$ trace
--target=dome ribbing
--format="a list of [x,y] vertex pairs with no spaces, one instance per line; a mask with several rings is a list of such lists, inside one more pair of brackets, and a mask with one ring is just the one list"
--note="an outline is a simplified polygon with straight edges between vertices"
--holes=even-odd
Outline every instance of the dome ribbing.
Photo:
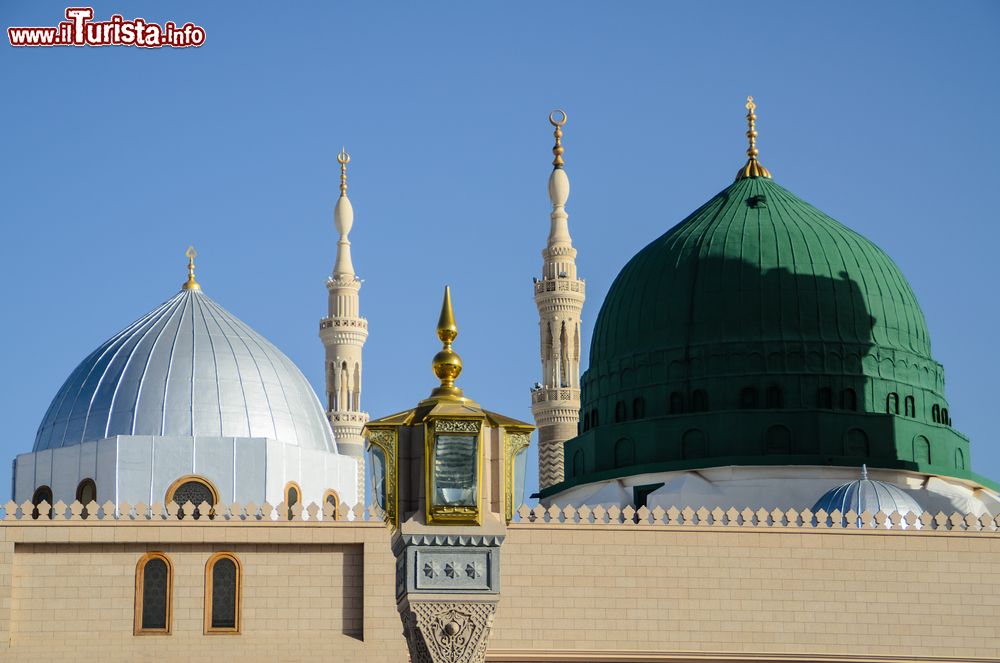
[[332,432],[313,389],[297,367],[277,348],[196,288],[182,291],[124,329],[91,353],[71,374],[53,400],[39,428],[33,450],[53,449],[120,435],[186,436],[268,438],[314,450],[337,452]]

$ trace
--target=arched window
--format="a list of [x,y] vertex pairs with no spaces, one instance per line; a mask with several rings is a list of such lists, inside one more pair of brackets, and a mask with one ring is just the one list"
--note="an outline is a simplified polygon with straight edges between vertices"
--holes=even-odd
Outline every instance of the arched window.
[[783,407],[783,392],[780,386],[776,385],[772,385],[767,388],[766,395],[766,405],[768,409],[779,409]]
[[964,452],[961,448],[957,448],[955,455],[955,465],[957,469],[965,469],[965,456]]
[[617,401],[615,408],[615,423],[625,422],[626,418],[626,407],[624,401]]
[[892,392],[887,395],[886,404],[886,411],[888,414],[892,414],[899,415],[899,398],[898,393]]
[[596,408],[592,412],[591,421],[591,425],[594,429],[599,426],[599,416],[598,411]]
[[859,428],[851,428],[846,432],[844,440],[844,455],[854,457],[870,457],[869,437],[865,431]]
[[699,429],[688,429],[682,436],[682,458],[687,459],[702,458],[707,456],[708,451],[706,437],[703,431]]
[[832,390],[830,387],[821,387],[817,393],[817,407],[820,409],[832,409],[833,405]]
[[583,451],[578,449],[579,450],[574,451],[572,461],[572,476],[576,477],[584,475],[584,456]]
[[134,635],[145,635],[152,634],[169,635],[171,631],[172,613],[172,566],[169,560],[163,553],[151,552],[140,557],[136,569],[134,628]]
[[332,509],[333,519],[338,519],[338,511],[340,504],[339,494],[333,489],[327,489],[324,494],[324,511],[328,504]]
[[684,412],[684,404],[683,395],[679,392],[674,391],[669,395],[669,414],[679,414]]
[[35,490],[31,500],[34,507],[31,517],[37,520],[41,515],[38,508],[43,501],[49,506],[46,515],[50,520],[53,516],[52,508],[53,500],[53,494],[51,488],[46,485],[42,485]]
[[924,435],[917,435],[914,439],[913,446],[914,462],[921,464],[931,464],[931,453],[929,440]]
[[915,417],[915,398],[911,395],[907,395],[904,400],[904,412],[905,416],[910,417]]
[[300,503],[301,499],[301,489],[297,483],[293,482],[288,482],[284,489],[284,499],[287,509],[287,520],[293,520],[293,512],[292,507]]
[[76,501],[80,503],[83,507],[81,513],[81,517],[85,519],[89,516],[87,506],[92,502],[96,503],[97,497],[96,484],[93,479],[85,478],[78,485],[76,492]]
[[692,412],[703,412],[708,410],[709,407],[707,391],[701,389],[697,389],[692,392],[691,399],[691,408]]
[[940,417],[943,424],[950,426],[951,424],[951,420],[947,408],[942,408]]
[[792,434],[789,428],[783,425],[777,424],[769,427],[765,432],[764,441],[766,454],[786,455],[791,453],[792,443]]
[[641,419],[645,418],[645,403],[643,397],[638,397],[633,400],[633,419]]
[[[166,496],[166,503],[175,502],[178,506],[182,507],[189,502],[196,507],[193,516],[197,520],[201,515],[198,507],[203,501],[213,507],[220,502],[219,494],[213,483],[203,477],[195,475],[186,475],[176,480],[168,489]],[[183,511],[179,511],[178,517],[183,519]]]
[[590,426],[590,412],[585,412],[583,419],[583,432],[589,430]]
[[758,401],[758,396],[756,388],[752,387],[746,387],[741,390],[740,397],[740,409],[753,409],[757,407]]
[[841,405],[842,409],[850,411],[857,411],[857,395],[854,389],[850,388],[846,388],[842,391],[841,398]]
[[241,627],[241,610],[242,576],[240,562],[235,555],[225,552],[219,552],[210,557],[206,565],[205,580],[204,634],[239,634]]
[[937,403],[932,406],[932,421],[935,423],[940,423],[941,419],[940,414],[940,407]]
[[634,445],[631,439],[627,438],[622,438],[616,441],[614,449],[614,460],[616,468],[626,467],[634,464]]

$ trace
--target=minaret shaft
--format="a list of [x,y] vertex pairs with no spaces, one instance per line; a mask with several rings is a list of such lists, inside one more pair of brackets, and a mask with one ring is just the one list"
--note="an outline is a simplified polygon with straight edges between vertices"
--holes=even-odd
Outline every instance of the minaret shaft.
[[362,410],[362,352],[368,333],[367,320],[360,316],[359,295],[361,280],[356,276],[351,258],[348,235],[353,224],[353,209],[346,193],[346,166],[351,158],[343,151],[337,156],[341,166],[341,192],[334,211],[335,226],[339,234],[337,253],[332,276],[327,279],[328,301],[328,315],[321,320],[319,334],[325,348],[326,404],[327,414],[340,452],[358,459],[358,495],[364,496],[365,470],[363,428],[370,416]]
[[532,389],[532,410],[538,430],[539,448],[539,479],[542,490],[565,480],[563,444],[578,433],[580,401],[581,315],[585,297],[585,282],[577,277],[576,252],[572,244],[565,207],[569,194],[569,180],[563,167],[562,126],[565,122],[565,113],[560,122],[553,119],[558,111],[550,115],[550,122],[555,126],[554,169],[549,180],[549,194],[553,207],[550,217],[550,230],[546,247],[543,251],[542,278],[535,281],[534,296],[539,313],[540,348],[542,371],[541,386]]

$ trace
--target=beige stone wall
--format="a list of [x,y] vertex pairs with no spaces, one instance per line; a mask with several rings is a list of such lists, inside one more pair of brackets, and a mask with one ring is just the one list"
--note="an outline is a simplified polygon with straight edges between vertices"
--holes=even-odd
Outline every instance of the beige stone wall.
[[[610,517],[513,523],[502,549],[502,594],[488,654],[491,661],[661,661],[704,660],[863,661],[1000,660],[1000,533],[996,523],[952,518],[906,530],[828,528],[753,519],[731,525],[669,516],[636,524],[620,513]],[[394,561],[389,548],[389,533],[380,522],[163,519],[60,521],[7,518],[0,527],[0,659],[15,661],[62,661],[79,658],[103,661],[406,661],[406,652],[394,598]],[[175,572],[173,633],[168,636],[132,636],[135,563],[144,552],[156,550],[169,555]],[[244,569],[243,634],[203,635],[204,563],[214,551],[235,552]]]
[[[407,658],[394,599],[394,565],[386,529],[379,523],[258,523],[246,524],[145,523],[113,522],[23,522],[3,527],[3,539],[12,561],[1,581],[10,598],[0,597],[0,607],[9,606],[9,618],[3,621],[10,635],[4,660],[62,661],[81,657],[104,661],[306,661],[399,661]],[[174,567],[172,635],[133,635],[135,567],[143,553],[154,550],[166,553]],[[243,568],[242,634],[236,635],[205,635],[203,631],[205,563],[215,551],[234,552]]]
[[[538,650],[546,650],[553,660],[673,660],[686,651],[730,656],[770,654],[792,657],[784,660],[809,660],[831,654],[849,654],[861,661],[903,656],[898,660],[927,660],[931,657],[962,660],[1000,660],[1000,539],[997,532],[899,532],[872,530],[773,528],[751,530],[679,526],[667,527],[514,524],[502,549],[503,585],[497,625],[490,642],[491,660],[539,661]],[[635,658],[615,658],[614,652],[633,651]]]

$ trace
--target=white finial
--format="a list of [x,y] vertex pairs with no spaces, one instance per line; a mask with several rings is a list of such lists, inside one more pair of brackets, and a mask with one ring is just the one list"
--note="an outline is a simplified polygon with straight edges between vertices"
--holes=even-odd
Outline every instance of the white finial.
[[355,274],[351,258],[350,247],[348,236],[353,225],[354,215],[353,208],[347,194],[347,182],[346,167],[351,158],[344,148],[336,157],[341,166],[341,174],[340,195],[334,210],[334,220],[336,229],[340,236],[338,242],[337,256],[333,272],[334,277],[353,277]]
[[861,479],[864,480],[868,480],[868,473],[866,464],[863,464],[861,470]]

